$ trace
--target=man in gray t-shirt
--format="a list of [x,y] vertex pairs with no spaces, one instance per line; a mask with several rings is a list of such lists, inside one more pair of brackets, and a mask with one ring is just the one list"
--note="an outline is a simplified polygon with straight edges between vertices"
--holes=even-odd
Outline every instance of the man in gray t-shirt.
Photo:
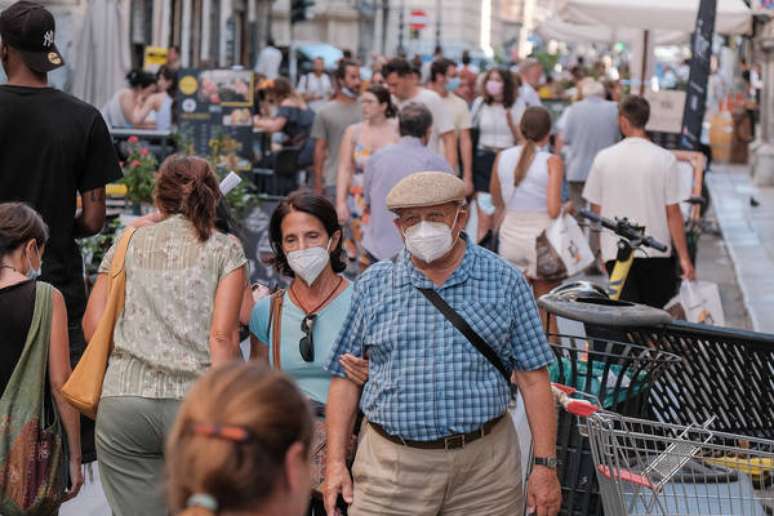
[[335,74],[337,91],[335,97],[329,102],[322,106],[316,114],[311,134],[315,141],[314,166],[314,188],[316,192],[325,194],[331,201],[335,202],[336,191],[337,168],[339,160],[339,149],[346,129],[361,120],[361,111],[357,98],[360,87],[360,70],[356,63],[351,61],[341,60]]

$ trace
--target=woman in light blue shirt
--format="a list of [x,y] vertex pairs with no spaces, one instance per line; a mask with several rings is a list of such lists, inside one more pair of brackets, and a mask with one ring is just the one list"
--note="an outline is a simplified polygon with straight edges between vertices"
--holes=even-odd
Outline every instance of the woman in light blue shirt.
[[[303,392],[311,399],[321,405],[326,402],[330,377],[323,367],[349,310],[352,293],[352,284],[340,274],[346,268],[342,258],[341,229],[334,206],[322,196],[309,192],[295,192],[277,207],[270,222],[269,234],[274,254],[273,265],[278,272],[293,278],[288,289],[259,300],[253,310],[250,327],[258,357],[294,378]],[[342,363],[352,380],[360,385],[367,379],[367,362],[352,356],[342,358]]]

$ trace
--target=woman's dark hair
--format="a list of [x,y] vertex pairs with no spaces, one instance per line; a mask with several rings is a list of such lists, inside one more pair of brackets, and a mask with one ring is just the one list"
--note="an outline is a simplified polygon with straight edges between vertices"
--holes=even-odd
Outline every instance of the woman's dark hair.
[[279,77],[274,80],[272,89],[275,95],[279,99],[285,99],[291,96],[293,89],[289,81],[283,77]]
[[509,70],[502,68],[490,68],[485,74],[482,82],[484,102],[488,105],[490,105],[496,100],[486,90],[486,83],[493,73],[497,73],[503,82],[503,88],[502,95],[504,108],[510,109],[519,97],[513,77]]
[[27,242],[33,239],[36,241],[39,251],[48,239],[49,234],[47,225],[36,211],[24,203],[14,202],[0,204],[0,259],[11,253]]
[[149,73],[139,69],[135,69],[130,71],[126,76],[126,80],[131,88],[145,88],[152,85],[156,83],[156,77]]
[[397,116],[398,112],[396,107],[392,101],[392,97],[388,89],[383,86],[376,84],[372,84],[366,91],[374,95],[380,105],[387,104],[387,107],[385,113],[386,118],[393,118]]
[[167,93],[174,98],[177,87],[177,72],[165,65],[162,65],[158,70],[156,74],[157,80],[163,78],[171,83],[169,89]]
[[166,214],[183,214],[194,226],[200,241],[204,242],[209,239],[215,227],[217,205],[222,197],[217,180],[208,161],[198,157],[176,154],[165,159],[160,168],[156,179],[155,190],[155,197],[158,207]]
[[[269,262],[277,272],[289,277],[295,277],[293,270],[289,266],[282,244],[283,238],[281,226],[285,217],[292,212],[296,211],[306,213],[318,219],[324,227],[329,237],[333,237],[336,232],[342,229],[339,223],[337,213],[333,204],[323,196],[309,191],[302,190],[291,193],[287,198],[278,205],[271,217],[269,228],[269,237],[274,256]],[[346,265],[342,257],[342,250],[343,238],[340,237],[336,247],[330,251],[330,262],[334,272],[339,273],[346,269]]]

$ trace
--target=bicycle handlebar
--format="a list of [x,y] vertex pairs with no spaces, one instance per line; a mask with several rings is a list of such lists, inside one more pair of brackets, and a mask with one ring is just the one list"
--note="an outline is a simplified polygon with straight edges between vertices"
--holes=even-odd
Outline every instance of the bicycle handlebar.
[[589,210],[582,209],[578,211],[582,217],[599,224],[603,227],[613,232],[619,236],[637,245],[642,245],[663,252],[668,251],[668,246],[659,242],[653,238],[644,234],[644,227],[633,224],[625,218],[617,218],[613,220],[608,219]]

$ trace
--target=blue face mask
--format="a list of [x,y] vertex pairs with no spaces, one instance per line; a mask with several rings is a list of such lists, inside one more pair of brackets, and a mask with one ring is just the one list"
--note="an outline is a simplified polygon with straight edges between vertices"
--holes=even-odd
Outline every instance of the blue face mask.
[[28,261],[29,267],[27,274],[27,278],[34,280],[38,279],[42,274],[42,258],[40,254],[39,248],[36,247],[36,251],[38,255],[39,266],[37,269],[33,268],[31,260],[29,256],[27,257]]
[[461,85],[461,81],[459,77],[455,77],[447,80],[447,90],[449,91],[453,91],[457,90],[460,86]]

